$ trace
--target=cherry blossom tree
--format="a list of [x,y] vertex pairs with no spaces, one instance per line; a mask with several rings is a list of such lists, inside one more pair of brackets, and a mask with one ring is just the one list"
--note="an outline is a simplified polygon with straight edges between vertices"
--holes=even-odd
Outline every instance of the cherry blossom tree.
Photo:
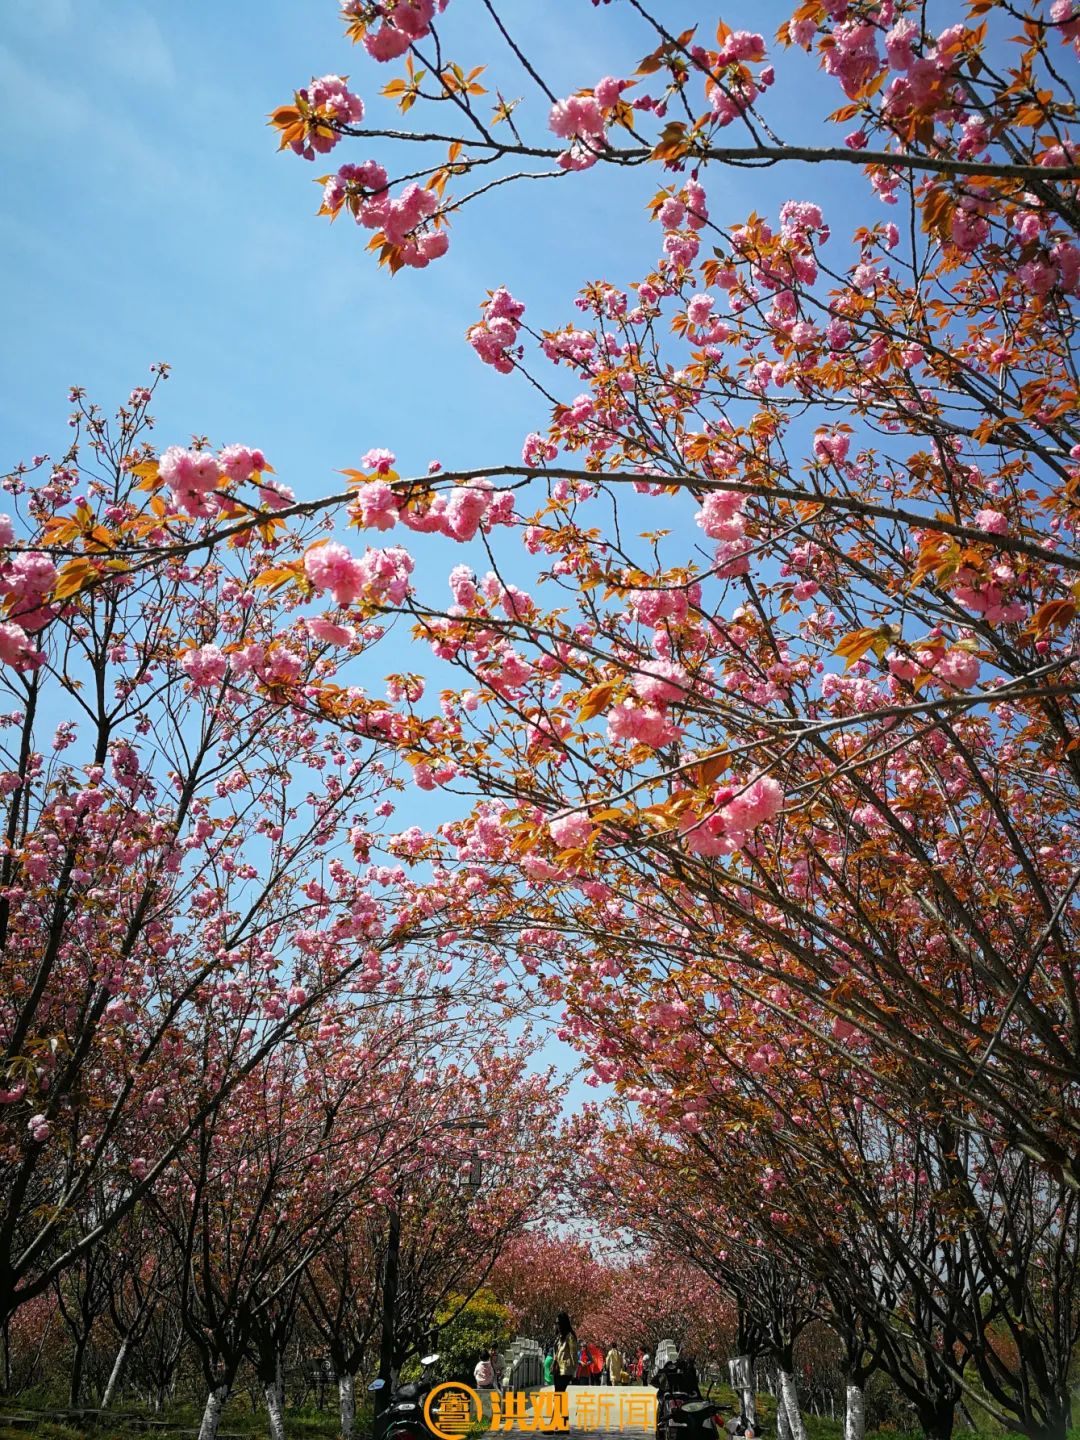
[[556,1317],[565,1310],[576,1324],[607,1306],[612,1282],[611,1266],[594,1254],[593,1247],[577,1236],[555,1233],[547,1226],[536,1226],[511,1241],[496,1261],[488,1281],[496,1297],[511,1309],[519,1333],[546,1345],[556,1333]]
[[[5,482],[16,516],[4,520],[5,687],[14,706],[3,719],[5,823],[0,904],[4,1077],[0,1100],[0,1310],[8,1314],[82,1263],[144,1201],[200,1127],[304,1025],[332,1039],[350,1012],[394,1004],[406,977],[415,1004],[430,995],[433,1015],[491,988],[475,981],[482,946],[470,958],[451,936],[455,918],[481,913],[475,886],[452,893],[406,874],[395,858],[415,850],[415,837],[386,836],[388,866],[369,864],[382,821],[392,813],[398,761],[383,732],[391,708],[340,681],[382,635],[379,625],[350,629],[261,600],[254,578],[303,540],[285,537],[276,512],[288,499],[258,450],[166,450],[159,465],[145,460],[151,389],[138,389],[111,424],[77,392],[72,448],[54,466],[41,457]],[[195,1104],[175,1106],[167,1099],[178,1077]],[[171,503],[157,494],[159,467],[175,484]],[[416,942],[451,934],[431,959]]]
[[[1073,231],[1077,167],[1069,136],[1070,90],[1058,64],[1077,37],[1071,5],[1026,10],[1019,28],[980,3],[943,28],[907,3],[802,7],[772,45],[751,31],[672,32],[644,6],[633,7],[651,47],[632,77],[603,79],[562,100],[550,91],[494,6],[488,13],[542,110],[499,100],[513,89],[452,60],[454,6],[440,20],[433,5],[346,6],[347,33],[377,61],[407,60],[383,91],[410,117],[422,104],[461,121],[457,134],[365,126],[363,100],[334,75],[313,82],[272,118],[285,146],[310,159],[349,139],[377,143],[416,178],[398,192],[382,159],[348,163],[327,181],[323,208],[373,230],[372,249],[392,269],[435,261],[468,195],[449,195],[462,176],[522,184],[511,164],[538,161],[571,186],[596,165],[664,167],[660,188],[641,202],[661,232],[657,265],[629,286],[599,280],[582,289],[573,322],[533,328],[523,300],[494,288],[468,338],[481,361],[528,376],[551,401],[546,429],[526,438],[521,463],[402,480],[384,452],[371,452],[342,501],[361,528],[433,531],[463,543],[497,532],[530,495],[518,530],[542,585],[534,596],[501,578],[513,552],[500,547],[486,579],[456,567],[449,606],[424,593],[404,597],[435,654],[467,671],[467,685],[434,747],[421,745],[425,776],[469,774],[488,802],[448,840],[486,848],[536,888],[536,913],[558,933],[606,935],[637,906],[660,919],[659,962],[679,972],[666,927],[690,927],[685,943],[719,988],[764,994],[781,975],[790,1004],[774,1002],[777,1024],[799,1024],[802,1003],[828,995],[828,1014],[900,1050],[923,1082],[947,1088],[953,1110],[1072,1175],[1077,1127],[1067,1084],[1078,1014],[1070,965],[1075,791],[1071,484],[1072,320],[1079,275]],[[810,160],[832,167],[871,208],[850,241],[835,242],[821,204],[793,198],[776,215],[721,225],[710,212],[710,167]],[[796,83],[811,54],[846,102],[823,123],[851,127],[841,143],[816,149],[783,141],[768,115],[772,86]],[[582,393],[561,398],[558,370]]]
[[[574,95],[553,91],[495,3],[483,4],[509,70],[498,78],[457,54],[459,0],[347,1],[346,38],[394,72],[380,90],[406,119],[383,124],[362,82],[315,78],[270,117],[282,147],[309,161],[349,141],[354,157],[324,179],[322,213],[371,231],[370,249],[391,273],[438,262],[460,213],[504,185],[588,186],[598,166],[635,183],[657,256],[641,273],[585,283],[565,316],[533,317],[533,302],[494,282],[467,337],[476,361],[536,387],[538,426],[502,464],[402,477],[390,450],[369,449],[344,490],[296,503],[255,449],[141,445],[148,394],[136,391],[113,432],[79,399],[88,452],[8,479],[22,508],[5,530],[0,676],[12,691],[0,919],[7,1052],[0,1198],[0,1311],[44,1293],[223,1124],[251,1078],[283,1064],[281,1044],[310,1019],[328,1043],[351,1024],[342,990],[358,987],[370,1009],[466,976],[500,1006],[509,989],[561,1009],[563,1032],[637,1120],[610,1127],[610,1144],[655,1159],[681,1209],[664,1224],[637,1186],[618,1198],[643,1230],[722,1283],[737,1302],[739,1338],[777,1357],[786,1423],[802,1436],[792,1363],[796,1334],[831,1304],[855,1375],[872,1355],[915,1400],[927,1431],[944,1439],[973,1369],[994,1414],[1038,1440],[1065,1434],[1077,1240],[1078,854],[1076,297],[1080,291],[1072,59],[1080,37],[1074,0],[939,13],[908,0],[805,1],[772,38],[705,20],[677,33],[641,0],[628,3],[642,55],[633,75],[586,74]],[[409,625],[454,681],[433,704],[417,674],[397,675],[379,702],[347,681],[390,624]],[[472,813],[383,837],[375,822],[406,773],[421,792],[470,791]],[[338,517],[363,532],[415,531],[469,547],[442,591],[392,536],[356,552],[329,533]],[[729,169],[767,166],[792,177],[790,198],[731,222],[718,205]],[[101,1171],[115,1178],[106,1215],[72,1240],[57,1231]],[[806,92],[829,144],[793,142],[776,96]],[[83,740],[63,721],[51,748],[36,741],[49,691],[77,708]],[[842,178],[858,225],[839,224],[807,174]],[[193,1100],[179,1120],[162,1106],[164,1078],[179,1065]],[[295,1274],[284,1257],[252,1315],[288,1291]],[[233,1183],[205,1159],[191,1184]]]

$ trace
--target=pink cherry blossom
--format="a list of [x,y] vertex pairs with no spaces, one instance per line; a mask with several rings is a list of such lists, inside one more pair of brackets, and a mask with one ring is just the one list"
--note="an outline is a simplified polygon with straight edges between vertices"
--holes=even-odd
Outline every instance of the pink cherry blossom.
[[336,623],[326,616],[309,617],[306,622],[307,629],[315,638],[328,644],[345,645],[352,644],[356,639],[356,632],[354,628]]
[[547,461],[554,459],[558,453],[558,446],[536,432],[531,432],[524,440],[522,450],[522,460],[526,465],[541,466]]
[[969,689],[978,683],[981,667],[978,657],[965,650],[955,649],[947,652],[933,668],[935,677],[953,687],[959,689]]
[[846,94],[851,98],[876,74],[880,64],[876,46],[877,31],[873,24],[858,21],[846,21],[833,29],[831,45],[823,49],[823,62],[826,72],[838,78]]
[[[728,490],[709,491],[702,502],[702,507],[694,517],[696,522],[710,538],[721,540],[733,539],[742,528],[741,517],[745,499],[737,492]],[[731,529],[733,521],[738,521],[735,532]]]
[[35,667],[43,657],[30,640],[25,630],[19,625],[10,622],[0,623],[0,663],[10,665],[17,669],[26,669]]
[[689,692],[689,678],[685,669],[676,662],[662,659],[645,662],[634,676],[632,683],[634,691],[641,699],[662,706],[673,702],[686,700]]
[[624,89],[629,88],[632,82],[608,76],[600,80],[594,87],[594,95],[599,105],[605,109],[609,109],[617,104]]
[[[23,618],[25,612],[36,610],[55,585],[57,577],[57,570],[51,558],[41,552],[29,551],[20,551],[13,556],[4,574],[0,585],[17,603],[14,614],[19,618]],[[24,618],[25,629],[41,628],[27,623]]]
[[338,604],[344,606],[352,604],[362,593],[365,581],[365,573],[358,560],[339,542],[329,542],[309,549],[304,558],[305,575],[316,590],[321,592],[330,591]]
[[267,467],[263,451],[240,445],[225,446],[218,454],[218,463],[221,470],[232,480],[238,482],[246,480],[255,472],[261,472]]
[[208,498],[222,481],[218,464],[214,457],[206,451],[187,450],[173,445],[165,450],[159,460],[159,475],[170,490],[177,506],[193,516],[207,516],[215,513],[216,507]]
[[815,457],[822,463],[842,464],[846,458],[850,443],[850,437],[845,431],[819,431],[814,435],[813,448]]
[[364,527],[385,531],[393,528],[397,524],[399,503],[391,486],[383,481],[372,481],[359,487],[354,504],[350,508],[350,513]]
[[490,491],[477,485],[454,488],[450,493],[445,512],[445,522],[447,533],[461,541],[471,540],[476,534],[490,502]]
[[491,295],[483,308],[481,321],[471,327],[467,334],[468,341],[480,358],[501,373],[510,373],[514,367],[514,359],[511,351],[517,341],[520,321],[525,309],[524,303],[516,300],[505,287],[499,287]]
[[991,509],[982,509],[975,514],[974,523],[978,528],[990,534],[999,535],[1006,534],[1009,528],[1007,516],[999,512]]
[[548,823],[548,830],[556,844],[563,849],[583,847],[587,844],[593,833],[593,827],[587,815],[580,812],[571,812],[552,818]]
[[316,153],[327,153],[336,145],[341,137],[334,125],[358,124],[363,119],[364,109],[362,100],[348,89],[344,79],[337,75],[328,75],[311,81],[310,85],[299,90],[298,97],[310,110],[313,123],[309,123],[302,138],[292,141],[290,148],[297,154],[310,161]]
[[361,464],[367,470],[374,470],[378,475],[383,476],[393,469],[397,458],[394,453],[386,449],[371,448],[361,458]]
[[662,709],[654,705],[638,705],[628,701],[614,707],[608,714],[607,730],[609,738],[614,741],[626,740],[653,748],[668,744],[677,739],[681,732],[679,727],[670,721]]
[[52,1128],[46,1116],[39,1113],[29,1119],[27,1126],[32,1140],[37,1143],[43,1143],[49,1139],[52,1132]]
[[218,646],[211,644],[187,651],[180,660],[180,665],[195,687],[205,687],[217,684],[224,678],[228,667],[228,659]]

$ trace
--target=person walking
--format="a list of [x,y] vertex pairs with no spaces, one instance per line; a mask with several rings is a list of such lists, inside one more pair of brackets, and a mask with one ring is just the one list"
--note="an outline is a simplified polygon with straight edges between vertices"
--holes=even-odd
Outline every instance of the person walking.
[[595,1343],[591,1343],[586,1347],[587,1355],[588,1383],[598,1387],[601,1383],[601,1378],[604,1365],[604,1353],[601,1347]]
[[559,1312],[556,1322],[557,1332],[553,1353],[553,1383],[556,1393],[565,1392],[574,1376],[578,1365],[579,1345],[578,1339],[568,1312]]
[[620,1350],[612,1343],[609,1347],[606,1359],[606,1367],[608,1378],[608,1383],[612,1386],[617,1386],[626,1383],[628,1377],[623,1364],[623,1360]]
[[543,1382],[545,1386],[551,1386],[554,1382],[554,1357],[553,1350],[550,1346],[544,1356],[543,1367]]
[[496,1387],[495,1374],[490,1357],[490,1352],[481,1351],[474,1368],[474,1379],[477,1390],[490,1390]]
[[502,1357],[496,1345],[491,1345],[489,1352],[489,1358],[494,1376],[494,1385],[501,1396],[504,1389],[504,1365]]

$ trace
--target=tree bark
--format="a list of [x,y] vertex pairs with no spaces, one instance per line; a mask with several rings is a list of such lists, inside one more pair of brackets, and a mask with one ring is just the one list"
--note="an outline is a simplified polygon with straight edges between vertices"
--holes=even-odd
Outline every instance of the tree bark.
[[777,1440],[792,1440],[790,1426],[787,1415],[785,1403],[777,1381],[776,1406]]
[[844,1430],[844,1440],[864,1440],[865,1430],[865,1406],[863,1388],[849,1382],[846,1387],[846,1400]]
[[230,1386],[223,1384],[213,1388],[208,1396],[199,1433],[198,1440],[215,1440],[219,1426],[222,1412],[229,1395]]
[[106,1409],[110,1406],[124,1369],[130,1345],[130,1337],[125,1335],[118,1351],[107,1383],[101,1399],[101,1408]]
[[342,1440],[352,1440],[355,1417],[355,1398],[354,1377],[350,1374],[342,1374],[338,1377],[339,1409]]
[[84,1336],[79,1338],[75,1343],[73,1355],[69,1389],[69,1405],[70,1409],[76,1409],[80,1406],[82,1395],[82,1385],[85,1357],[88,1337]]
[[749,1420],[756,1421],[756,1407],[753,1370],[753,1357],[744,1354],[732,1357],[729,1363],[732,1387],[740,1394],[743,1415]]
[[285,1440],[284,1411],[282,1388],[278,1380],[264,1386],[264,1391],[267,1411],[270,1440]]
[[785,1410],[792,1440],[807,1440],[807,1434],[799,1406],[797,1387],[794,1374],[781,1368],[779,1374],[780,1404],[778,1404],[778,1414],[781,1407]]

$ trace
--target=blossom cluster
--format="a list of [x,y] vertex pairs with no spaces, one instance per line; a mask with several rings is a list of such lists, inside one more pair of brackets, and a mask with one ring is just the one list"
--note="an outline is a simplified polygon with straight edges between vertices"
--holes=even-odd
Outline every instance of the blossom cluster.
[[769,775],[758,775],[745,785],[728,784],[717,787],[712,796],[712,809],[702,817],[687,810],[680,818],[679,827],[688,850],[701,855],[727,855],[745,847],[753,831],[776,816],[783,809],[784,797],[779,783]]
[[310,161],[316,153],[327,154],[340,140],[339,126],[360,123],[364,114],[363,100],[348,89],[345,79],[337,75],[328,75],[311,81],[310,85],[297,91],[298,108],[305,121],[303,134],[290,142],[290,149]]
[[446,253],[450,241],[447,229],[432,224],[440,207],[436,191],[414,182],[406,185],[396,198],[390,194],[386,169],[373,160],[357,164],[345,164],[325,181],[320,212],[333,218],[347,207],[357,223],[365,228],[381,232],[387,243],[395,247],[402,264],[419,270]]
[[263,479],[268,464],[261,450],[240,445],[228,445],[215,456],[209,451],[170,446],[160,455],[157,472],[168,488],[175,507],[193,517],[210,517],[229,507],[229,501],[222,491],[227,485],[251,480],[259,486],[260,499],[270,508],[278,509],[290,503],[294,497],[288,488]]
[[381,550],[369,549],[361,556],[355,557],[339,542],[330,541],[310,548],[304,558],[304,569],[307,580],[318,593],[329,591],[339,606],[348,607],[361,600],[376,604],[400,605],[409,593],[409,577],[414,567],[413,558],[402,547],[390,547]]
[[[687,268],[696,259],[700,246],[699,233],[708,222],[708,208],[704,189],[696,179],[689,179],[680,190],[668,196],[657,209],[657,218],[665,231],[663,241],[664,265]],[[647,302],[654,301],[657,297],[646,291],[641,298]]]
[[361,28],[361,43],[370,57],[379,62],[390,61],[403,55],[412,44],[428,35],[435,15],[445,10],[449,0],[397,0],[392,4],[372,4],[370,0],[345,0],[342,9],[343,18],[358,22]]
[[360,486],[350,507],[350,515],[358,526],[384,531],[391,529],[400,521],[408,528],[420,533],[438,534],[460,542],[470,541],[482,529],[486,531],[496,526],[512,524],[514,517],[512,490],[494,490],[489,480],[482,478],[451,488],[448,492],[428,493],[420,500],[412,498],[378,478]]
[[[40,663],[42,657],[29,636],[39,631],[57,614],[57,608],[46,603],[57,579],[56,566],[48,555],[35,551],[14,551],[0,565],[0,591],[9,620],[0,624],[0,662],[18,669],[29,669]],[[7,547],[13,542],[13,526],[9,516],[0,516],[0,545]]]
[[471,327],[467,333],[467,339],[480,359],[502,373],[509,373],[513,370],[521,318],[525,309],[524,303],[515,299],[505,287],[500,287],[490,294],[482,309],[482,319]]
[[766,58],[764,39],[759,33],[742,30],[730,34],[719,51],[706,66],[709,74],[706,90],[714,119],[720,127],[725,127],[744,114],[773,82],[775,77],[771,66],[764,67],[755,78],[745,62],[759,62]]

